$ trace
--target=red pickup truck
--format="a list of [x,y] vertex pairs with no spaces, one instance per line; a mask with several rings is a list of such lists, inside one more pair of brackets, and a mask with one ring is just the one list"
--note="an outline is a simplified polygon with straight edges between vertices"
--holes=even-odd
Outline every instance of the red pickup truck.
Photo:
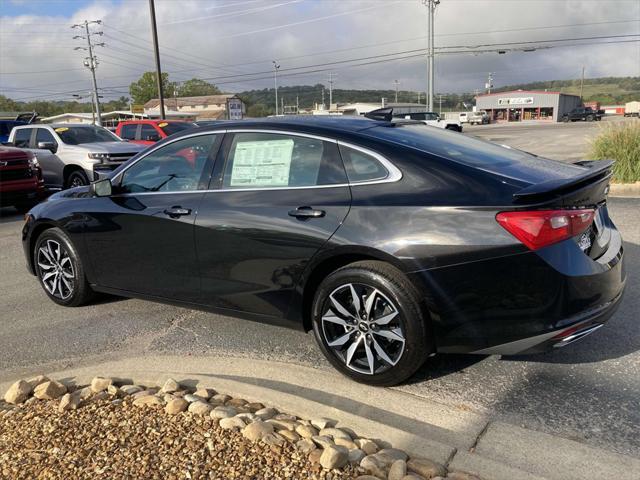
[[175,133],[194,127],[193,123],[180,120],[135,120],[120,122],[117,127],[115,133],[121,138],[130,142],[145,145],[150,145]]
[[16,148],[0,146],[0,207],[13,206],[20,211],[27,211],[36,204],[44,196],[44,183],[41,168],[33,153]]

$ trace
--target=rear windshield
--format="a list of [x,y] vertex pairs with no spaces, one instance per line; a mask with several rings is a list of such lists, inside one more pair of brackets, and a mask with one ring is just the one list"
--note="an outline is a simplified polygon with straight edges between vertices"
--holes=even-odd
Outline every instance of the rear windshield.
[[193,128],[193,124],[185,122],[165,122],[157,125],[166,133],[167,137],[168,136],[181,131]]
[[456,132],[450,132],[424,125],[404,125],[395,127],[381,126],[370,129],[379,138],[419,150],[460,163],[521,180],[537,182],[559,177],[565,178],[573,176],[584,171],[583,167],[576,166],[542,158],[522,151],[475,138]]
[[59,127],[54,129],[55,131],[60,137],[63,143],[70,145],[76,145],[88,143],[121,141],[119,138],[104,128],[95,126],[78,126],[76,127]]

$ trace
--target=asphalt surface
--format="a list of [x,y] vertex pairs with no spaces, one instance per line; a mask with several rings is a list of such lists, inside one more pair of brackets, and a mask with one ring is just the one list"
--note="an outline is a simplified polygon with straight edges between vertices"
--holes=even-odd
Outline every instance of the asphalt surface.
[[[493,418],[582,441],[620,453],[640,457],[640,285],[640,199],[609,199],[610,211],[625,239],[628,287],[620,309],[603,329],[581,341],[550,353],[520,358],[446,355],[431,358],[409,383],[396,388],[421,397],[487,414]],[[96,305],[72,309],[60,307],[48,300],[35,278],[26,273],[20,242],[21,218],[7,207],[0,212],[0,382],[31,374],[87,365],[105,360],[148,355],[168,354],[196,356],[206,354],[250,357],[308,365],[320,369],[330,368],[315,345],[313,337],[309,334],[211,314],[137,300],[107,299]]]

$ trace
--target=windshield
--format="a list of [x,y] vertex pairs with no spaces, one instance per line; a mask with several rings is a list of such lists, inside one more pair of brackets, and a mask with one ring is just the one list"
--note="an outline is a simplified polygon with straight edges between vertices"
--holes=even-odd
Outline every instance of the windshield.
[[166,134],[168,136],[181,131],[189,129],[194,127],[194,125],[190,123],[186,122],[165,122],[158,125]]
[[56,133],[59,135],[63,143],[70,145],[78,145],[88,143],[121,141],[119,138],[104,128],[95,126],[76,126],[74,127],[61,127],[55,128]]

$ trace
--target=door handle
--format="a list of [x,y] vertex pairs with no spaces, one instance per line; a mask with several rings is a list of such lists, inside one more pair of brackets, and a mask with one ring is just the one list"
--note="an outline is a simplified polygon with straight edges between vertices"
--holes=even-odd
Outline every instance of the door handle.
[[191,209],[185,208],[178,206],[174,206],[164,210],[165,214],[172,218],[177,218],[182,217],[180,216],[190,215],[191,211]]
[[288,212],[288,215],[294,217],[301,219],[313,218],[317,218],[324,217],[326,212],[323,210],[316,210],[311,207],[307,206],[303,206]]

